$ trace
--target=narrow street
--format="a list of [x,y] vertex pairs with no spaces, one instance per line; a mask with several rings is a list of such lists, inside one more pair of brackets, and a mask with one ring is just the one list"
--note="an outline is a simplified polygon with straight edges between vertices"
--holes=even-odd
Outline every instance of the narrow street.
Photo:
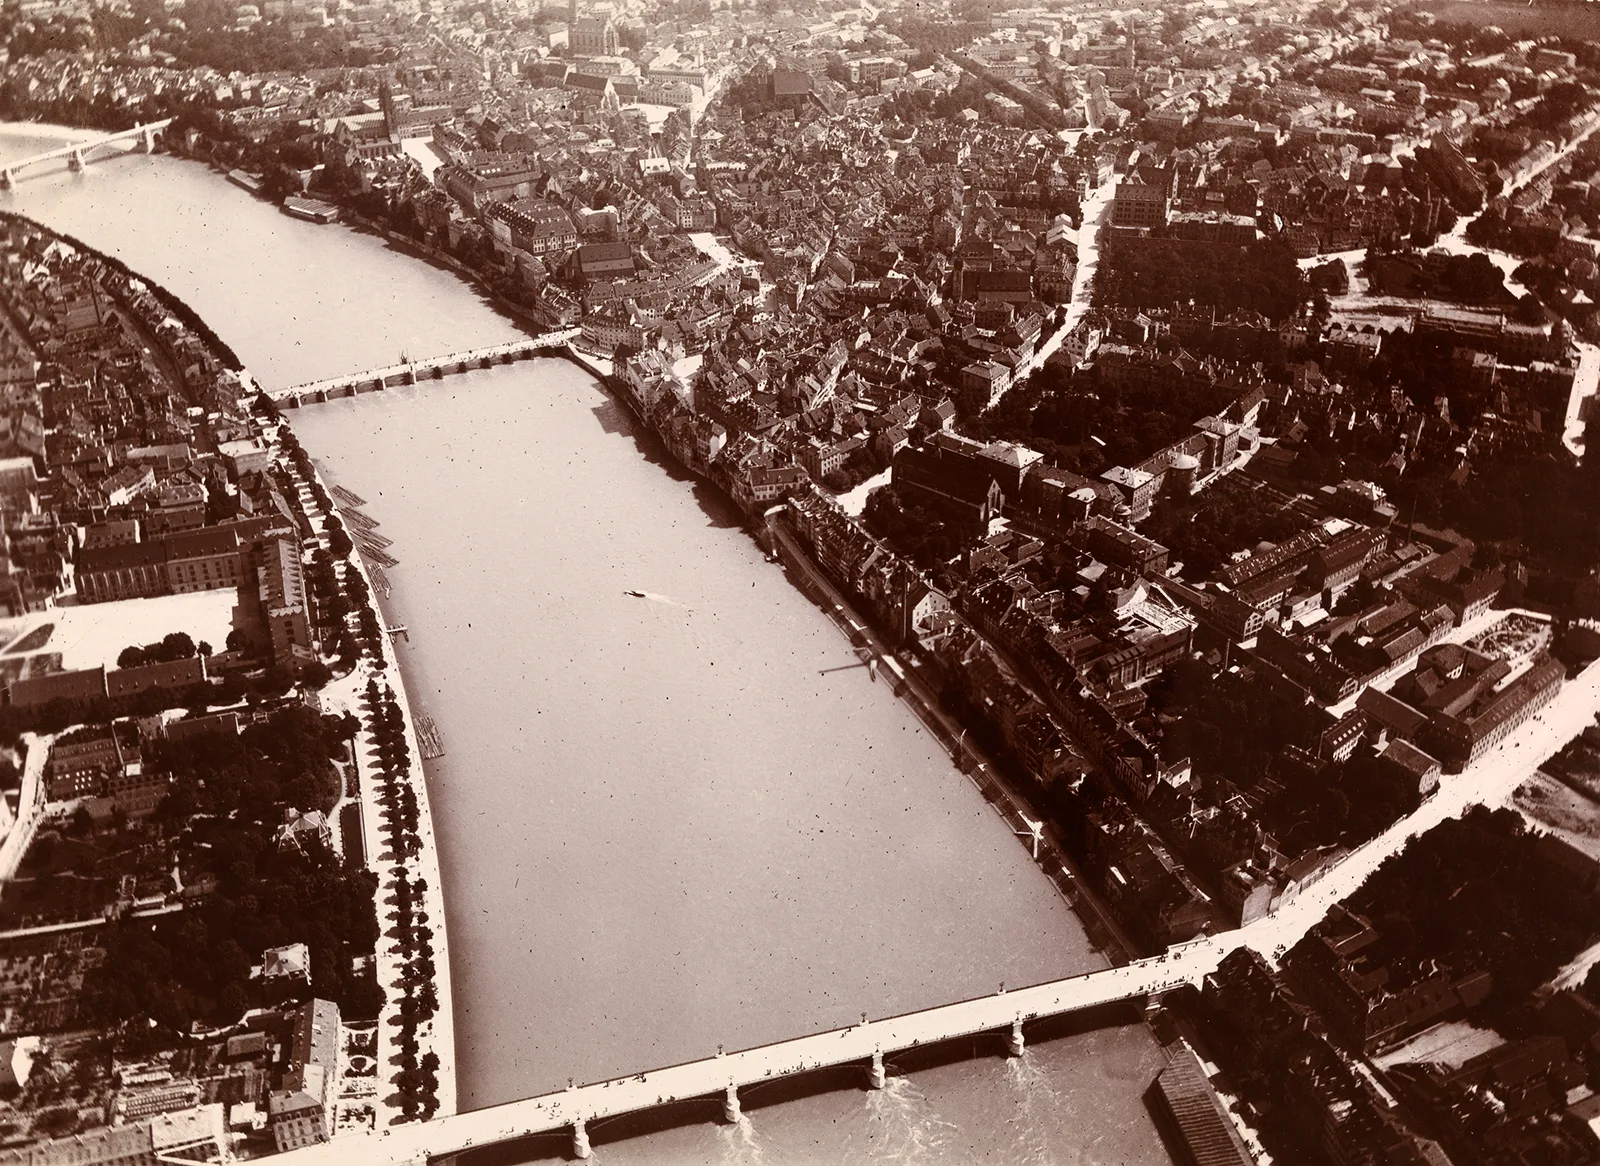
[[1066,337],[1086,316],[1092,304],[1093,281],[1098,265],[1101,229],[1109,219],[1115,190],[1114,178],[1091,193],[1082,206],[1082,217],[1077,240],[1078,255],[1071,298],[1062,326],[1039,344],[1034,355],[1018,372],[1013,384],[1040,368],[1060,348]]
[[1600,346],[1584,341],[1577,341],[1575,345],[1579,354],[1579,363],[1574,379],[1565,419],[1562,440],[1566,448],[1576,456],[1582,457],[1585,453],[1585,432],[1586,412],[1592,408],[1600,378]]
[[41,820],[45,803],[43,770],[50,751],[53,736],[24,733],[22,739],[26,752],[16,817],[0,848],[0,883],[14,877],[24,854]]

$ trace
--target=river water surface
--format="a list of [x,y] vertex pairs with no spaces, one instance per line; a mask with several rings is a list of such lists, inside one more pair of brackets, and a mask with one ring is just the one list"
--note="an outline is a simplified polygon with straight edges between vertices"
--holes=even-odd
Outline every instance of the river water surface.
[[[329,479],[364,496],[399,560],[387,614],[411,630],[401,654],[413,707],[436,718],[448,753],[427,768],[449,915],[460,1106],[471,1108],[738,1048],[1102,967],[1076,920],[1012,835],[903,705],[858,667],[846,641],[760,554],[727,504],[668,465],[658,446],[593,379],[563,361],[540,360],[290,412],[293,427]],[[518,330],[456,277],[348,229],[292,221],[196,164],[131,156],[26,180],[0,202],[116,255],[190,302],[265,385],[284,385],[513,338]],[[751,1108],[736,1128],[701,1121],[597,1146],[599,1161],[1007,1161],[1154,1164],[1168,1160],[1138,1098],[1162,1060],[1142,1026],[1062,1036],[1009,1063],[986,1045],[983,1057],[910,1072],[878,1095],[849,1088]],[[16,126],[0,139],[0,157],[17,157],[50,142]]]

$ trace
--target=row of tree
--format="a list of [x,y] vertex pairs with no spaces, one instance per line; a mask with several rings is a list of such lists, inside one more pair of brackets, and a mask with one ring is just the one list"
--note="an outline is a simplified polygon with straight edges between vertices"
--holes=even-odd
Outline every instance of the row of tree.
[[405,863],[420,852],[419,808],[413,781],[411,754],[407,743],[405,721],[390,687],[380,689],[375,678],[369,681],[366,692],[367,723],[376,752],[380,780],[379,795],[385,836],[396,865],[391,869],[393,937],[401,958],[398,1043],[401,1066],[395,1079],[402,1113],[405,1119],[428,1119],[437,1109],[437,1058],[431,1053],[419,1059],[418,1029],[432,1018],[438,1007],[435,955],[424,903],[427,887],[422,877],[412,879]]
[[[425,900],[426,880],[412,877],[407,863],[421,851],[420,808],[414,782],[422,780],[420,770],[414,771],[403,718],[392,689],[372,677],[365,691],[365,717],[370,740],[376,753],[377,795],[383,833],[393,860],[385,902],[390,923],[387,932],[400,956],[397,1045],[400,1064],[392,1081],[404,1120],[427,1119],[438,1110],[438,1061],[435,1052],[421,1053],[419,1031],[438,1011],[437,968]],[[337,641],[340,667],[354,667],[362,654],[377,672],[383,671],[383,630],[369,589],[353,557],[357,551],[306,453],[286,425],[279,430],[279,443],[310,488],[316,515],[305,515],[307,524],[321,525],[329,546],[315,550],[308,575],[318,600],[320,638]],[[278,417],[276,408],[264,398],[256,402],[259,410]]]

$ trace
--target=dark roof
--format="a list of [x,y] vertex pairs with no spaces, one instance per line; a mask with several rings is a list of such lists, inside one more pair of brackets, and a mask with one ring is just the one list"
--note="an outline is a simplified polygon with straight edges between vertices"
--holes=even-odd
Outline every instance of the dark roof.
[[1383,725],[1400,734],[1407,736],[1415,732],[1427,719],[1423,713],[1400,700],[1374,687],[1368,687],[1359,695],[1356,707]]
[[997,477],[990,468],[974,459],[945,458],[921,449],[905,448],[895,456],[892,471],[892,482],[896,487],[905,486],[930,493],[975,508],[986,505],[990,491],[997,485]]
[[233,528],[203,528],[171,535],[165,541],[168,561],[174,561],[228,554],[237,550],[238,540]]
[[626,242],[590,243],[577,248],[577,255],[580,263],[590,263],[632,258],[631,246]]
[[775,97],[792,96],[803,96],[809,94],[813,88],[811,75],[803,72],[791,70],[776,70],[772,76],[773,93]]
[[161,565],[166,561],[164,544],[160,542],[113,544],[81,548],[77,558],[77,570],[81,573],[91,573]]
[[1188,1159],[1198,1166],[1245,1166],[1253,1161],[1195,1054],[1185,1045],[1180,1045],[1174,1059],[1158,1076],[1155,1085],[1178,1133],[1188,1151]]
[[1430,755],[1403,740],[1398,739],[1389,743],[1382,755],[1383,759],[1419,777],[1424,777],[1440,768],[1440,763]]
[[204,680],[203,664],[197,656],[177,660],[143,665],[131,668],[114,670],[105,674],[105,685],[108,695],[114,697],[143,691],[157,687],[167,688],[192,686]]
[[50,673],[12,681],[8,688],[9,704],[24,706],[41,704],[57,698],[79,699],[102,697],[107,693],[104,668],[95,669]]

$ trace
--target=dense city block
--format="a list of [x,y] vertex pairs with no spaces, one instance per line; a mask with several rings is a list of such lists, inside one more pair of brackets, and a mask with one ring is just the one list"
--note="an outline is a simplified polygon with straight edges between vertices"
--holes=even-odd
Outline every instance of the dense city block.
[[[1600,1163],[1600,730],[1585,700],[1600,653],[1600,311],[1600,27],[1580,5],[1314,3],[1045,7],[623,0],[454,5],[438,0],[76,3],[7,4],[0,114],[145,135],[132,142],[210,167],[298,219],[371,233],[474,282],[502,310],[603,380],[677,464],[717,490],[1006,817],[1115,966],[1239,930],[1244,939],[1202,983],[1149,1001],[1168,1059],[1146,1100],[1182,1162]],[[415,352],[367,382],[260,387],[192,308],[109,257],[8,213],[0,224],[0,493],[4,519],[0,899],[0,1142],[17,1162],[201,1161],[295,1149],[449,1111],[442,908],[421,764],[442,745],[406,711],[384,612],[388,541],[349,491],[328,490],[292,429],[297,409],[450,372]],[[1295,903],[1332,886],[1341,903],[1296,924]],[[1567,745],[1550,760],[1521,747],[1555,722]]]

